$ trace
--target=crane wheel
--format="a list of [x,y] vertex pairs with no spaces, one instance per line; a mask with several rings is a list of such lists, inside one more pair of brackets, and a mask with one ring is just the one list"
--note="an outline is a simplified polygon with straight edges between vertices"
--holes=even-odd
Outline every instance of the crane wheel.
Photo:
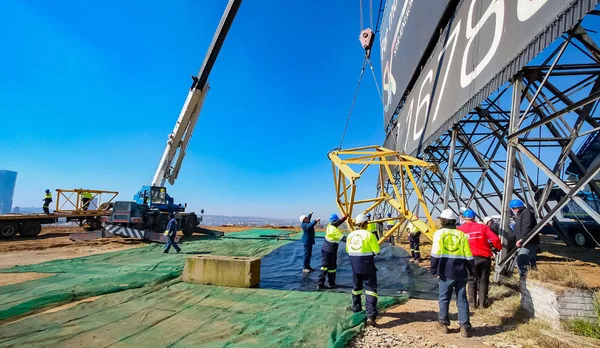
[[0,226],[0,238],[5,239],[11,238],[15,236],[17,234],[18,230],[18,225],[15,223],[8,222],[6,223],[1,223]]
[[192,235],[195,232],[198,221],[197,217],[195,214],[191,213],[192,214],[188,214],[187,218],[183,227],[183,232],[184,236],[188,237]]
[[23,237],[34,237],[38,235],[41,231],[42,227],[40,223],[35,221],[29,221],[31,222],[26,222],[21,225],[20,231],[20,235]]
[[169,218],[168,215],[164,214],[160,214],[156,221],[155,231],[162,234],[167,228],[168,222],[169,222]]

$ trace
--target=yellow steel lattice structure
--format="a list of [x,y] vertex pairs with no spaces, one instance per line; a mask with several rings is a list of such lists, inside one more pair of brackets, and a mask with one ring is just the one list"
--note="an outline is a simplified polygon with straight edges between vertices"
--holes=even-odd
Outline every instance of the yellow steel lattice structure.
[[[84,189],[56,189],[57,194],[56,205],[56,213],[87,214],[105,211],[110,203],[113,203],[118,194],[119,193],[116,191],[94,190]],[[84,209],[82,201],[84,191],[91,195],[88,209]]]
[[[387,217],[371,220],[376,223],[380,222],[384,223],[391,220],[396,220],[395,225],[385,233],[379,241],[379,245],[408,221],[412,224],[430,239],[433,239],[433,234],[435,230],[435,225],[422,194],[419,189],[411,170],[412,167],[421,167],[427,170],[435,171],[437,166],[421,160],[380,146],[368,146],[364,147],[333,151],[328,154],[329,159],[331,160],[336,191],[336,203],[342,214],[354,217],[354,214],[362,213],[366,214],[375,210],[379,205],[386,203],[397,212],[397,216]],[[392,178],[389,182],[395,195],[392,195],[381,189],[378,197],[366,199],[355,200],[357,181],[370,166],[379,170],[379,184],[381,188],[385,187],[386,178]],[[428,222],[423,222],[413,215],[408,205],[406,179],[410,182]],[[353,219],[348,219],[348,224],[352,230],[356,229]],[[400,188],[393,178],[396,171],[399,176]],[[358,205],[369,204],[365,209],[358,209]],[[356,172],[354,168],[361,168]]]

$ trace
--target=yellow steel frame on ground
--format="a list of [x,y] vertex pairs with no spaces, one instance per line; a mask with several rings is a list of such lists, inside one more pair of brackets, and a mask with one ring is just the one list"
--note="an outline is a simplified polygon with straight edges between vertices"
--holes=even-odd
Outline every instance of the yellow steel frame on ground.
[[[81,214],[87,214],[104,211],[103,206],[113,202],[119,193],[115,191],[94,190],[76,189],[71,190],[63,189],[57,189],[56,210],[54,211],[58,213]],[[92,194],[91,202],[97,198],[97,203],[95,207],[97,209],[92,209],[84,210],[81,198],[84,191]]]
[[[368,213],[375,210],[380,204],[386,203],[398,212],[396,217],[376,219],[372,222],[384,222],[392,220],[396,221],[395,225],[385,233],[379,241],[379,244],[392,235],[407,221],[411,223],[431,240],[436,227],[422,194],[419,189],[410,167],[421,167],[428,170],[436,171],[435,165],[376,145],[329,152],[328,156],[332,163],[333,174],[336,191],[336,203],[342,214],[354,218],[353,213]],[[390,178],[389,182],[393,189],[395,197],[389,194],[382,189],[378,197],[367,199],[355,200],[357,181],[370,166],[376,167],[379,171],[379,185],[384,188],[385,178]],[[408,177],[428,222],[423,222],[413,215],[408,206],[405,181]],[[399,188],[394,179],[393,172],[399,172],[401,187]],[[357,212],[356,205],[370,203],[366,209]],[[355,230],[356,226],[353,220],[349,217],[348,222],[351,229]],[[358,172],[350,166],[363,166]]]

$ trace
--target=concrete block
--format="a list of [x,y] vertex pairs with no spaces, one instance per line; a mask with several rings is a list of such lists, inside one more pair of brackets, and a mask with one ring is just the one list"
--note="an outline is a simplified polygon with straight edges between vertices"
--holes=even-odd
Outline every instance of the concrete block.
[[182,276],[182,280],[186,282],[202,284],[208,284],[224,286],[248,288],[258,286],[260,279],[260,258],[200,255],[188,257],[186,260]]

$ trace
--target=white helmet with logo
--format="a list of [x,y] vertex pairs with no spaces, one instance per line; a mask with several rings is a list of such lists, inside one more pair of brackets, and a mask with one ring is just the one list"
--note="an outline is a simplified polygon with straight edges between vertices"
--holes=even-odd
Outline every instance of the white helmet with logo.
[[302,215],[299,217],[299,221],[302,222],[308,217],[306,215]]

